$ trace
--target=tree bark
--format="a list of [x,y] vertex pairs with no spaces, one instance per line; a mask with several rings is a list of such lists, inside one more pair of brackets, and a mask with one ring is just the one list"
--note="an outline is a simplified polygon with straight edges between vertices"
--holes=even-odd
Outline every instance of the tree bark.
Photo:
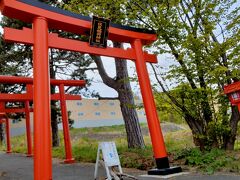
[[126,134],[127,132],[128,147],[131,148],[139,147],[142,148],[145,146],[142,134],[136,110],[134,107],[135,103],[134,104],[134,99],[131,88],[129,80],[128,81],[127,61],[121,60],[115,60],[116,66],[117,75],[118,79],[118,83],[122,85],[117,89],[118,95],[119,93],[119,98],[121,110],[125,124]]
[[[54,147],[58,147],[59,145],[58,126],[58,121],[57,116],[58,118],[57,112],[57,108],[56,101],[51,101],[51,120],[52,136],[52,146]],[[51,51],[50,68],[50,78],[55,79],[56,77],[56,73],[54,69],[53,58],[53,54]],[[52,94],[56,93],[55,86],[51,86],[51,94]]]
[[237,130],[239,119],[240,118],[238,108],[235,106],[230,107],[232,108],[232,115],[230,121],[230,131],[229,135],[224,138],[224,149],[228,150],[232,150],[234,149],[235,139],[236,141]]
[[54,147],[58,147],[59,145],[58,127],[58,123],[57,116],[58,118],[57,111],[56,101],[51,101],[51,119],[52,135],[52,146]]
[[[126,134],[127,132],[128,147],[131,148],[144,148],[145,146],[144,141],[141,130],[136,110],[134,107],[134,100],[130,84],[129,79],[127,68],[127,62],[126,60],[118,59],[115,60],[116,72],[116,79],[109,77],[104,68],[101,58],[97,56],[91,56],[92,58],[95,62],[97,66],[100,75],[104,83],[105,84],[118,92],[118,98],[120,102],[121,111],[122,113],[125,124]],[[121,44],[117,43],[113,43],[115,47],[121,47]]]

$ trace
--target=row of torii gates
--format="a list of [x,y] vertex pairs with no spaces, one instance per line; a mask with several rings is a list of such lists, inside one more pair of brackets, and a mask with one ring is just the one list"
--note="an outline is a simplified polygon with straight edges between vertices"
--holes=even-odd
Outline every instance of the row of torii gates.
[[[1,119],[0,123],[5,123],[6,127],[6,137],[7,153],[11,153],[10,132],[10,126],[9,119],[6,113],[25,113],[26,125],[27,149],[27,156],[30,157],[32,156],[32,142],[31,133],[30,116],[30,112],[33,112],[33,109],[29,105],[33,100],[33,79],[31,78],[24,77],[4,76],[0,76],[0,84],[24,84],[26,87],[26,93],[20,94],[14,94],[0,93],[0,119]],[[65,94],[64,86],[69,86],[81,86],[79,87],[85,86],[86,82],[83,80],[62,80],[50,79],[50,84],[54,86],[58,86],[59,93],[51,94],[51,100],[60,101],[61,113],[63,128],[64,141],[65,151],[65,163],[70,163],[74,162],[74,158],[72,156],[72,151],[69,130],[68,115],[67,111],[66,100],[81,100],[81,95],[75,95]],[[6,108],[6,102],[24,102],[24,108]]]
[[[9,28],[4,28],[4,39],[9,42],[14,42],[31,45],[33,46],[33,79],[29,84],[33,85],[33,95],[29,101],[33,99],[34,107],[34,180],[48,180],[52,179],[51,141],[50,111],[50,102],[51,98],[50,94],[49,59],[48,49],[53,48],[91,54],[131,60],[135,62],[137,72],[150,133],[155,160],[157,168],[149,171],[148,174],[159,175],[164,175],[181,171],[181,167],[170,167],[166,149],[163,138],[153,96],[146,64],[147,62],[154,63],[158,62],[156,56],[143,51],[143,46],[153,43],[157,38],[156,34],[151,31],[114,24],[110,24],[108,39],[114,42],[131,43],[131,48],[126,49],[108,47],[102,48],[92,47],[86,42],[58,37],[59,35],[47,32],[50,29],[57,29],[81,35],[89,35],[91,27],[91,18],[72,13],[55,7],[50,6],[37,0],[0,0],[0,7],[2,14],[10,18],[15,18],[33,25],[32,29],[24,28],[20,30]],[[60,85],[60,90],[64,91],[65,82]],[[65,102],[66,98],[60,102]],[[65,94],[60,92],[61,96]],[[21,99],[19,96],[17,99]]]

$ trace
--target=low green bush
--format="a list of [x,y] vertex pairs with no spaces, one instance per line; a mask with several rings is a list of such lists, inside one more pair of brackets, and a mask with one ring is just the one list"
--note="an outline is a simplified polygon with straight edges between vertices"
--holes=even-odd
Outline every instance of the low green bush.
[[208,174],[212,174],[217,171],[226,171],[231,172],[232,168],[236,172],[240,172],[239,170],[240,162],[239,164],[239,159],[234,159],[234,151],[230,153],[226,151],[219,149],[212,149],[208,151],[202,151],[201,152],[199,148],[190,148],[188,149],[184,149],[177,152],[174,156],[175,160],[184,159],[185,161],[185,165],[198,167],[197,168],[197,169],[207,173]]

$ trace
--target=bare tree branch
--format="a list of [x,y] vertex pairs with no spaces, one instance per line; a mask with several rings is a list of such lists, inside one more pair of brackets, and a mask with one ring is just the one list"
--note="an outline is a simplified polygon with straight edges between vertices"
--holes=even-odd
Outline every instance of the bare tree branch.
[[101,57],[97,56],[91,55],[92,58],[96,64],[100,75],[104,83],[108,86],[114,89],[115,89],[119,88],[117,86],[117,84],[114,79],[108,76],[108,74],[107,74],[102,61]]

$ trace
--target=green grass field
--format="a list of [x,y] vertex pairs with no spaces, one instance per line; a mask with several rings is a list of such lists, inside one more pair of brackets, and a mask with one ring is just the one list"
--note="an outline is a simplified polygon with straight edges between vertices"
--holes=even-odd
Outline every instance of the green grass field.
[[[148,135],[144,135],[146,147],[145,149],[127,149],[126,133],[123,125],[119,126],[103,127],[93,128],[71,129],[70,134],[71,134],[73,155],[76,160],[80,162],[89,162],[94,163],[96,159],[97,148],[100,141],[115,141],[121,161],[121,165],[124,167],[133,168],[144,170],[154,167],[154,161],[150,139]],[[186,169],[193,171],[200,171],[211,174],[217,171],[240,173],[240,159],[239,150],[240,144],[238,140],[235,147],[239,147],[235,151],[227,152],[221,150],[215,149],[208,152],[201,152],[198,148],[194,147],[190,130],[186,129],[187,130],[181,130],[174,132],[168,132],[164,134],[165,142],[169,155],[169,160],[172,165],[179,165]],[[19,136],[11,139],[13,152],[20,153],[26,153],[26,140],[25,136]],[[59,132],[60,140],[60,146],[53,148],[52,153],[53,157],[63,159],[65,155],[64,151],[63,136],[62,131]],[[5,144],[0,147],[0,151],[5,151]],[[147,124],[141,124],[141,128],[146,128]]]

